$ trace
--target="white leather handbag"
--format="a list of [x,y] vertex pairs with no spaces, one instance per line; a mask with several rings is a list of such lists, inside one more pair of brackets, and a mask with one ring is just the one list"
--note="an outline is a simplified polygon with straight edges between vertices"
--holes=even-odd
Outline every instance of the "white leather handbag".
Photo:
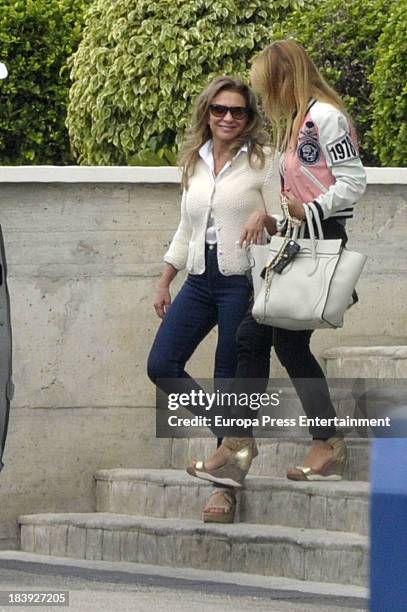
[[[320,218],[313,204],[304,205],[306,220],[301,227],[301,235],[305,234],[305,223],[308,227],[309,238],[298,238],[300,226],[293,226],[293,220],[289,217],[287,206],[285,210],[289,222],[285,237],[273,236],[268,245],[250,245],[250,255],[255,299],[252,311],[253,318],[259,323],[291,330],[299,330],[342,327],[344,313],[353,303],[352,295],[367,258],[363,255],[346,249],[342,245],[340,239],[324,239]],[[287,256],[287,245],[291,239],[290,248],[299,244],[299,251],[280,273],[278,264]],[[318,238],[315,237],[313,217],[318,230]]]

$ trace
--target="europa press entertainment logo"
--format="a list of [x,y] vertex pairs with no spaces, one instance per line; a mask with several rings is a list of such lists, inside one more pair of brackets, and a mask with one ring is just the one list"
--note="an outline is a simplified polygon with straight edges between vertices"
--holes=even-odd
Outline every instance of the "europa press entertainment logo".
[[8,71],[6,66],[4,63],[0,62],[0,79],[5,79],[8,75]]

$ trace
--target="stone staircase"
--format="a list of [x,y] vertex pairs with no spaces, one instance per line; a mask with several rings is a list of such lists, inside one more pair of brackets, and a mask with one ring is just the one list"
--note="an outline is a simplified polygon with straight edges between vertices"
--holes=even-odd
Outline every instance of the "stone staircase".
[[377,378],[388,379],[407,378],[407,346],[373,346],[369,347],[340,347],[329,349],[324,352],[324,356],[326,363],[326,374],[328,378],[348,378],[357,378],[357,377],[370,379]]
[[[189,477],[184,470],[192,457],[204,457],[215,447],[212,439],[173,439],[170,469],[119,469],[99,470],[96,474],[96,512],[87,514],[43,514],[22,516],[19,520],[21,527],[21,550],[30,553],[95,560],[120,561],[154,565],[290,578],[309,583],[325,583],[335,589],[340,585],[367,586],[368,578],[369,440],[350,440],[347,476],[350,480],[326,483],[293,483],[284,478],[286,468],[301,462],[310,441],[303,439],[265,439],[259,441],[260,454],[255,461],[244,490],[239,493],[237,520],[233,525],[204,524],[201,520],[201,511],[211,490],[210,484]],[[383,366],[384,377],[400,376],[407,363],[407,352],[399,347],[365,349],[355,348],[328,350],[328,375],[333,376],[346,375],[370,377],[377,376]]]
[[210,485],[193,479],[181,470],[116,469],[98,471],[96,475],[97,512],[88,514],[45,514],[20,517],[22,551],[40,554],[93,560],[128,561],[144,564],[194,568],[293,578],[307,581],[365,585],[368,573],[367,521],[369,486],[367,482],[309,483],[294,483],[272,476],[250,476],[239,500],[237,523],[223,526],[201,523],[200,518],[202,508],[211,490]]

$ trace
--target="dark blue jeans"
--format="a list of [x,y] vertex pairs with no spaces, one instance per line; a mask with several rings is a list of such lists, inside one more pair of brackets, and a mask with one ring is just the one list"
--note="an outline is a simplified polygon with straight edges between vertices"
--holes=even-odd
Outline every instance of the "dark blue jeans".
[[192,380],[185,370],[185,365],[201,342],[208,334],[214,326],[218,324],[218,338],[214,363],[214,378],[234,378],[237,362],[236,332],[248,309],[251,293],[251,287],[246,275],[225,276],[221,274],[218,267],[216,246],[206,247],[206,271],[198,276],[190,274],[166,314],[159,328],[148,358],[148,376],[154,383],[159,379],[187,378]]

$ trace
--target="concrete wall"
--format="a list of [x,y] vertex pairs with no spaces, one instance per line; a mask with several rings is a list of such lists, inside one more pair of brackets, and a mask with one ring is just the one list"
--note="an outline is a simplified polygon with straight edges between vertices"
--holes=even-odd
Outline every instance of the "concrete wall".
[[[154,392],[145,375],[146,356],[159,323],[152,306],[154,287],[161,270],[161,257],[177,225],[179,212],[179,188],[175,171],[163,175],[153,170],[138,169],[112,175],[109,171],[86,169],[44,169],[0,169],[0,218],[6,243],[14,338],[14,375],[16,394],[11,413],[4,469],[0,476],[0,548],[17,545],[17,515],[45,511],[93,511],[93,472],[104,467],[168,467],[170,441],[154,439]],[[361,303],[350,312],[344,330],[316,332],[313,344],[318,356],[325,347],[344,345],[407,344],[406,286],[407,258],[407,185],[371,184],[358,209],[357,220],[349,226],[350,245],[370,255],[359,289]],[[190,370],[194,375],[210,376],[216,332],[212,332],[192,360]],[[404,184],[406,171],[400,171]]]

